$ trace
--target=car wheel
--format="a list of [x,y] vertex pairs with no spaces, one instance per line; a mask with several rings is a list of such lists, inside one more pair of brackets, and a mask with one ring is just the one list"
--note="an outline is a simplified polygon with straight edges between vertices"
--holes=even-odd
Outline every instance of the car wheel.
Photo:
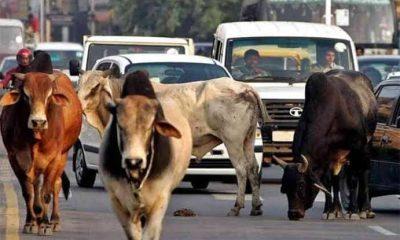
[[96,179],[96,171],[87,168],[87,167],[83,150],[81,146],[79,146],[74,153],[74,168],[75,176],[78,186],[82,187],[89,188],[93,187],[94,184]]
[[208,187],[209,183],[209,181],[205,180],[194,180],[190,182],[192,183],[191,184],[194,189],[206,189]]

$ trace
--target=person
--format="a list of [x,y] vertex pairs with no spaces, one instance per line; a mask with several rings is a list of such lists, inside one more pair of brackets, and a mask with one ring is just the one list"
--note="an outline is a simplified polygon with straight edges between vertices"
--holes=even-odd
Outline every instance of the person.
[[244,57],[245,65],[241,67],[238,67],[232,74],[235,79],[245,79],[253,77],[262,76],[270,76],[270,74],[258,66],[260,60],[260,56],[258,51],[253,49],[249,49],[244,53]]
[[325,57],[325,64],[322,68],[323,73],[324,72],[327,72],[334,69],[344,69],[343,67],[335,63],[335,51],[331,49],[330,49],[326,52]]
[[359,56],[363,56],[365,52],[364,48],[359,46],[357,47],[356,48],[356,55]]
[[7,87],[10,81],[15,79],[14,78],[13,74],[16,73],[25,73],[29,72],[31,63],[33,59],[32,53],[29,49],[25,48],[19,50],[16,56],[18,65],[17,67],[13,68],[6,72],[4,79],[0,82],[0,88],[2,88]]

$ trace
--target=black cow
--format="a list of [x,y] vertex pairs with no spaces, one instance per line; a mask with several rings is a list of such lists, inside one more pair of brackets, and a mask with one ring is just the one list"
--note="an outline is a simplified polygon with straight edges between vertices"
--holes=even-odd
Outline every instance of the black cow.
[[[319,189],[325,192],[326,199],[323,218],[332,219],[341,215],[341,206],[338,194],[339,190],[339,174],[344,164],[349,163],[348,184],[350,191],[350,203],[346,218],[355,219],[373,217],[368,194],[368,179],[370,164],[368,153],[369,145],[376,127],[377,119],[377,105],[369,79],[364,75],[355,71],[333,70],[326,73],[315,73],[309,77],[306,87],[306,95],[304,109],[301,119],[295,133],[293,145],[294,163],[288,164],[274,156],[274,158],[284,169],[281,192],[287,195],[289,207],[288,216],[290,220],[297,220],[304,217],[305,210],[311,208]],[[332,184],[334,193],[333,202],[330,192]],[[358,182],[360,190],[358,195],[356,191]]]

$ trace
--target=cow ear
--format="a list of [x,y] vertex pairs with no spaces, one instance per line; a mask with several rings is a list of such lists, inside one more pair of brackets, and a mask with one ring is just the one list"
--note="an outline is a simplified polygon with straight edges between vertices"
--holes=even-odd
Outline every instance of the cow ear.
[[172,125],[166,121],[165,120],[155,121],[155,128],[158,133],[164,136],[169,137],[174,137],[179,139],[182,136],[179,130],[177,129]]
[[63,106],[67,105],[69,101],[67,97],[63,94],[59,93],[53,93],[52,95],[52,99],[55,104],[58,105]]
[[0,105],[3,106],[13,105],[14,104],[19,101],[20,97],[20,92],[16,90],[12,90],[4,94],[0,101]]

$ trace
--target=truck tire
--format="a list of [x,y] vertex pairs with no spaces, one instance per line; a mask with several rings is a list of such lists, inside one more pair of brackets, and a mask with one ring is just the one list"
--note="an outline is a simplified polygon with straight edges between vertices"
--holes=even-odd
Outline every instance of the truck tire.
[[73,163],[75,176],[77,183],[79,187],[89,188],[93,187],[95,182],[97,173],[93,170],[92,169],[88,169],[86,163],[84,153],[81,145],[79,143],[79,145],[74,152],[73,159]]

